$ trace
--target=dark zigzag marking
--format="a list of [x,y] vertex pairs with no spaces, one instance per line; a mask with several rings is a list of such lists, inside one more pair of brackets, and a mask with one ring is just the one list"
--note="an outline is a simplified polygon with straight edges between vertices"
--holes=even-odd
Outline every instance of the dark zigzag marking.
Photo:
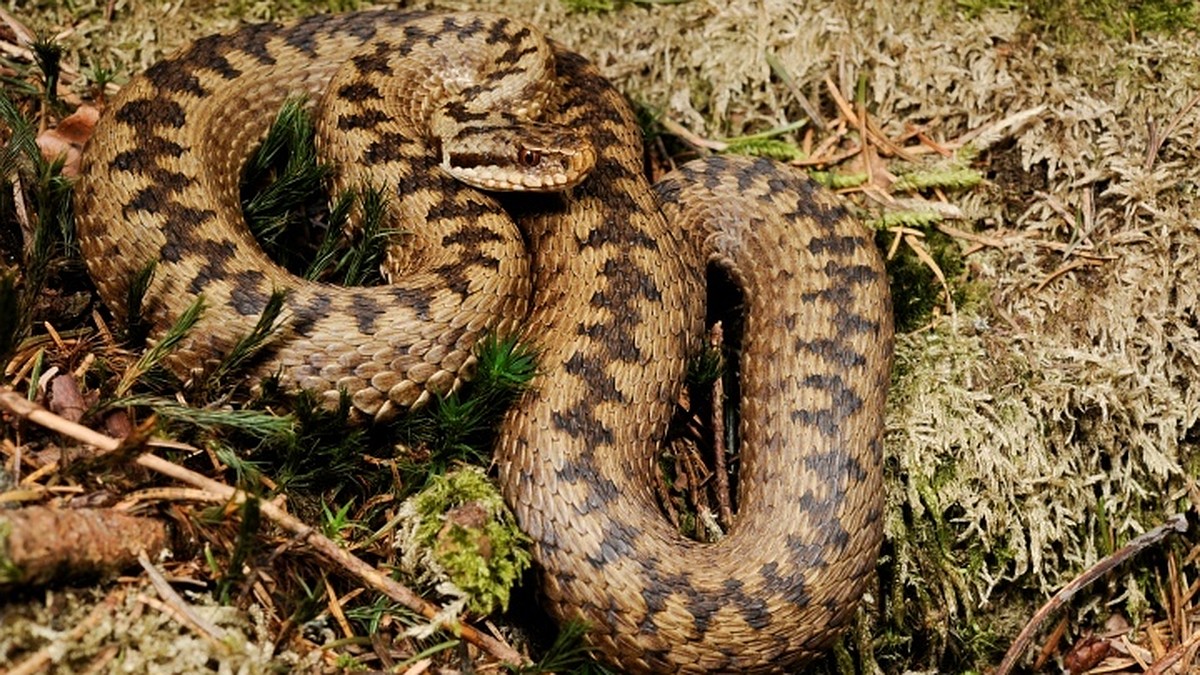
[[270,295],[261,289],[265,279],[265,274],[257,270],[247,270],[235,274],[230,280],[234,286],[230,292],[230,300],[229,305],[242,316],[256,316],[262,313]]

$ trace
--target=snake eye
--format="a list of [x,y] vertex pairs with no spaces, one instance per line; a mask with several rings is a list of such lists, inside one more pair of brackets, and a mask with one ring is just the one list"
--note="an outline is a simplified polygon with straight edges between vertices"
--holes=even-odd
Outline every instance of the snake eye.
[[527,167],[535,167],[540,163],[541,155],[537,151],[522,147],[518,147],[518,160],[521,165]]

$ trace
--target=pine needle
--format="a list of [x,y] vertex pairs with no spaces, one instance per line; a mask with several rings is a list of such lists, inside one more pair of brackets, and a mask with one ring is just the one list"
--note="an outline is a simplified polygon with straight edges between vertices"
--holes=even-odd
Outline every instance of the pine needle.
[[213,391],[219,390],[230,375],[237,372],[250,359],[264,347],[280,327],[279,319],[287,292],[277,289],[271,293],[253,329],[239,340],[205,379],[198,388]]
[[190,425],[207,431],[222,430],[241,432],[260,440],[286,441],[294,436],[295,420],[292,416],[280,416],[258,410],[230,410],[189,407],[169,398],[154,396],[125,396],[109,401],[109,407],[148,407],[161,418],[168,421]]
[[386,199],[383,191],[373,188],[368,188],[361,191],[358,197],[361,208],[362,220],[359,237],[337,266],[338,271],[342,272],[342,283],[349,286],[371,285],[382,281],[379,271],[379,266],[384,256],[386,239],[393,233],[392,229],[384,227],[384,217],[386,213]]
[[124,373],[115,390],[115,396],[120,397],[126,395],[137,381],[170,354],[196,324],[204,310],[203,296],[198,296],[153,347],[145,351],[136,363]]
[[151,260],[131,278],[126,295],[126,316],[125,337],[127,343],[132,346],[140,346],[147,337],[150,327],[143,314],[145,296],[153,280],[158,261]]

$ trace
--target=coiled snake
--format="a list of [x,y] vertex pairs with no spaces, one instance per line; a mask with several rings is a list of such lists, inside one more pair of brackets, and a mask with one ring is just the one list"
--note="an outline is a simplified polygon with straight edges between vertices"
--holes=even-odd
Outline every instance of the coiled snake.
[[[125,306],[131,278],[151,260],[159,263],[143,312],[159,335],[199,293],[208,311],[170,361],[181,375],[204,368],[252,328],[272,289],[287,289],[285,326],[263,367],[291,385],[335,397],[345,389],[359,412],[382,420],[454,388],[472,369],[471,349],[484,331],[521,329],[540,348],[540,375],[505,420],[496,458],[504,494],[535,546],[546,606],[559,619],[582,617],[603,657],[627,671],[770,671],[790,668],[822,652],[848,621],[872,571],[881,539],[881,428],[892,341],[885,273],[870,236],[827,195],[787,168],[765,160],[713,158],[687,164],[652,188],[643,177],[641,135],[629,106],[593,66],[521,22],[488,14],[405,14],[385,11],[314,17],[289,25],[264,24],[197,41],[128,84],[103,117],[85,151],[76,197],[80,243],[101,296],[118,316]],[[404,232],[391,252],[394,286],[341,288],[296,279],[268,260],[247,232],[238,204],[238,179],[248,156],[286,97],[323,92],[317,143],[341,165],[335,184],[354,184],[364,166],[381,172]],[[721,266],[742,288],[746,308],[741,360],[739,512],[728,536],[714,545],[686,540],[661,516],[650,483],[656,451],[703,324],[705,265]],[[520,231],[489,195],[467,184],[502,190],[524,188],[558,190],[519,208]]]

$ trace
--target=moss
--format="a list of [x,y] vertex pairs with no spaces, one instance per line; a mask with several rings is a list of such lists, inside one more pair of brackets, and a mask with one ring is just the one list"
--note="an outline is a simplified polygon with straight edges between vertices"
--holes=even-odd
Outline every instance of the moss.
[[725,139],[727,146],[723,152],[729,153],[771,158],[779,161],[786,162],[801,158],[804,154],[795,143],[776,137],[795,132],[805,126],[805,122],[801,121],[774,128],[763,132]]
[[222,10],[225,15],[232,18],[239,18],[248,15],[254,15],[264,12],[271,12],[281,18],[293,16],[302,16],[325,12],[337,12],[352,11],[363,8],[364,3],[360,0],[277,0],[269,2],[262,0],[228,0]]
[[988,10],[1015,11],[1024,13],[1030,21],[1032,30],[1040,34],[1049,35],[1069,43],[1085,40],[1098,30],[1109,37],[1117,39],[1130,39],[1146,33],[1163,32],[1169,33],[1197,29],[1197,16],[1195,3],[1191,0],[1073,0],[1067,3],[1049,0],[956,0],[955,5],[973,18]]
[[869,180],[869,175],[863,172],[845,173],[826,171],[818,171],[814,170],[808,172],[812,179],[828,188],[835,190],[839,190],[861,186]]
[[[944,289],[929,265],[907,246],[900,246],[887,265],[891,284],[892,297],[897,330],[901,332],[911,331],[928,323],[936,308],[943,307],[946,301]],[[936,230],[929,230],[923,241],[930,255],[950,285],[952,296],[951,301],[958,304],[969,297],[957,283],[964,268],[964,263],[958,243],[951,238]],[[881,232],[876,236],[881,248],[886,248],[894,234]]]
[[10,559],[8,551],[8,539],[11,534],[11,524],[6,519],[0,518],[0,584],[6,584],[21,581],[24,577],[22,570]]
[[927,169],[917,169],[899,173],[899,178],[891,188],[896,191],[919,190],[928,190],[938,188],[953,190],[960,190],[972,188],[980,184],[983,176],[975,169],[964,166],[947,166]]
[[353,656],[347,653],[339,653],[335,659],[334,666],[341,671],[346,672],[361,672],[370,670],[369,667]]
[[520,530],[496,488],[477,467],[464,467],[433,479],[413,500],[420,522],[416,531],[417,541],[434,551],[434,557],[445,570],[452,582],[469,596],[468,606],[474,613],[487,614],[507,608],[512,588],[531,564],[530,541]]
[[[15,664],[38,648],[48,649],[52,656],[49,672],[83,672],[103,661],[113,670],[148,673],[229,672],[256,673],[310,671],[315,663],[302,668],[294,653],[288,653],[270,640],[262,614],[216,605],[209,594],[197,591],[187,593],[190,609],[220,629],[227,639],[217,642],[207,635],[187,628],[162,612],[148,610],[142,599],[156,595],[149,583],[125,587],[128,592],[112,592],[97,588],[89,589],[62,588],[43,596],[36,594],[27,602],[6,602],[0,623],[0,662]],[[82,624],[90,627],[74,638],[70,630]]]

